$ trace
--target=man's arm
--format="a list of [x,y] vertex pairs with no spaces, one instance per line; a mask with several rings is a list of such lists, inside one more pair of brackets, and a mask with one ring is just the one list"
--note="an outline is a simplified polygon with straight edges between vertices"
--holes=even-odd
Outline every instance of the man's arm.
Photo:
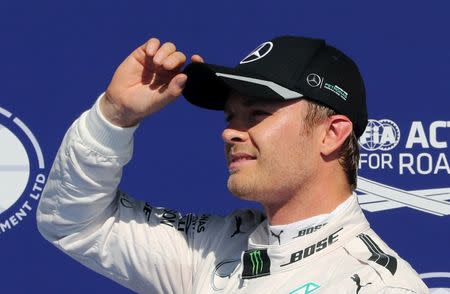
[[[187,235],[178,231],[175,226],[166,226],[161,220],[165,209],[154,208],[144,202],[135,200],[117,190],[123,167],[131,158],[132,150],[132,136],[138,122],[148,115],[160,109],[180,95],[186,77],[179,72],[185,61],[184,55],[176,51],[173,44],[159,46],[159,41],[152,39],[137,49],[119,66],[105,94],[100,98],[92,109],[84,113],[69,129],[58,152],[41,199],[37,214],[38,227],[43,236],[59,248],[87,266],[138,292],[165,293],[189,291],[192,283],[192,266]],[[172,212],[178,220],[182,218],[179,214]]]

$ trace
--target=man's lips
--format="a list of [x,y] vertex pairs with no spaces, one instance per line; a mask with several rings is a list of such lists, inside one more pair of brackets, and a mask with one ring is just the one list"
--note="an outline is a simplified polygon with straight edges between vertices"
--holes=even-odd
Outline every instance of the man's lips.
[[229,167],[230,170],[237,168],[237,167],[250,161],[256,159],[256,156],[251,155],[246,153],[238,152],[240,153],[234,153],[230,154],[228,159]]

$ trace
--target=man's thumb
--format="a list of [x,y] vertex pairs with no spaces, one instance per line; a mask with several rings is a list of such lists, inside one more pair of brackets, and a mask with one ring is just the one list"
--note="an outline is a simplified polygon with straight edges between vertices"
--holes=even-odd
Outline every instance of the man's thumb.
[[187,80],[187,76],[184,74],[179,74],[173,78],[169,85],[169,91],[170,95],[175,97],[180,96],[183,90]]

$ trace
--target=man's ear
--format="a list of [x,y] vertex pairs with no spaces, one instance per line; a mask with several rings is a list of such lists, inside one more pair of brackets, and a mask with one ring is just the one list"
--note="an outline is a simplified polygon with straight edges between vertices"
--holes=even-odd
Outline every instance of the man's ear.
[[346,139],[352,132],[352,122],[346,116],[342,115],[333,115],[328,117],[326,121],[323,135],[321,145],[321,154],[325,156],[329,156],[330,155],[340,148]]

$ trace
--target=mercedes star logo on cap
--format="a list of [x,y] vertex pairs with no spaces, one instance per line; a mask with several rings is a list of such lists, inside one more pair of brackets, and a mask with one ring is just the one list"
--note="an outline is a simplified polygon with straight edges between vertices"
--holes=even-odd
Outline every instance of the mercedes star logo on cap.
[[308,84],[312,87],[317,87],[322,84],[322,80],[320,76],[314,73],[312,73],[308,75],[306,79]]

